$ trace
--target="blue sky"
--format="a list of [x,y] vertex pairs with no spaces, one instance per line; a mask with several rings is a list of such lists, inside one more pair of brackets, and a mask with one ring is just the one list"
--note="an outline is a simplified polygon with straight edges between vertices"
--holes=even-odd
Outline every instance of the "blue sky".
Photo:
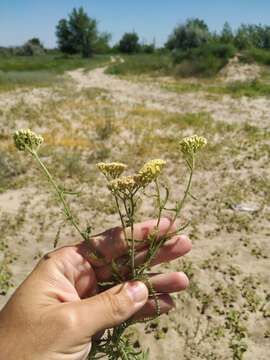
[[158,45],[162,45],[176,24],[190,17],[198,17],[204,19],[208,24],[211,30],[220,30],[225,21],[229,21],[233,28],[242,23],[255,23],[270,24],[270,0],[189,0],[183,1],[175,0],[61,0],[0,0],[0,46],[12,46],[19,45],[35,36],[39,37],[47,47],[54,47],[56,43],[55,34],[55,26],[60,18],[66,17],[74,7],[84,6],[90,16],[96,18],[99,22],[99,28],[103,31],[107,30],[113,34],[113,42],[117,42],[124,32],[133,30],[137,31],[143,40],[151,42],[155,36]]

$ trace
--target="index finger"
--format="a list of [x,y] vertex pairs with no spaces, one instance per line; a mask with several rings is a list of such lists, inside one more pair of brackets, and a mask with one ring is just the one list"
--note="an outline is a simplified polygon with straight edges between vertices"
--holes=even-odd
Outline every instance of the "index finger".
[[[79,245],[79,251],[90,261],[92,265],[98,267],[103,266],[124,255],[128,252],[130,246],[125,237],[123,228],[119,227],[115,227],[92,237],[87,241]],[[158,229],[156,228],[157,220],[149,220],[134,225],[134,231],[135,249],[141,249],[146,248],[149,242],[149,235],[156,229],[158,232],[157,237],[159,238],[169,232],[167,231],[174,232],[176,228],[174,224],[172,224],[171,220],[167,218],[161,218]],[[131,227],[126,228],[126,235],[129,240],[131,237]]]

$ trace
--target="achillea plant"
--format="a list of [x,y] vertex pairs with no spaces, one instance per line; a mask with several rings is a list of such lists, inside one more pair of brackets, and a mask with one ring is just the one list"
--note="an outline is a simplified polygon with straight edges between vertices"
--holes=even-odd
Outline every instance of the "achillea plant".
[[[188,196],[192,196],[190,192],[191,184],[195,166],[195,159],[197,154],[207,143],[205,138],[196,135],[179,140],[179,150],[182,154],[186,162],[189,175],[185,191],[180,199],[176,201],[173,208],[167,207],[170,196],[168,188],[162,185],[159,178],[167,162],[161,159],[149,160],[135,175],[122,175],[128,167],[124,164],[115,162],[109,163],[98,163],[97,167],[107,180],[107,189],[111,192],[119,216],[125,240],[129,248],[126,264],[120,264],[129,270],[124,276],[119,264],[113,261],[111,265],[113,270],[112,280],[108,283],[100,283],[101,288],[107,289],[128,280],[143,280],[148,287],[150,295],[155,301],[157,317],[160,313],[160,309],[158,297],[153,288],[149,279],[149,273],[150,265],[159,250],[169,238],[182,231],[188,224],[181,226],[175,232],[170,229],[162,237],[158,236],[161,217],[164,211],[171,213],[172,225],[178,217]],[[127,327],[135,323],[132,319],[119,326],[107,331],[102,338],[93,342],[89,359],[95,360],[107,357],[111,360],[129,360],[133,359],[144,360],[148,359],[149,352],[136,351],[124,334]],[[66,218],[78,232],[84,241],[92,242],[89,227],[85,230],[81,229],[79,223],[70,208],[65,196],[70,193],[58,186],[47,168],[38,155],[38,150],[43,141],[42,137],[27,129],[17,130],[14,136],[14,142],[18,150],[27,152],[34,158],[58,195],[59,200],[63,207]],[[141,195],[150,184],[154,184],[154,192],[151,196],[155,199],[157,211],[157,221],[155,229],[148,236],[149,246],[143,264],[135,264],[136,250],[134,232],[134,224],[138,201]],[[146,318],[140,321],[147,322],[154,318]]]

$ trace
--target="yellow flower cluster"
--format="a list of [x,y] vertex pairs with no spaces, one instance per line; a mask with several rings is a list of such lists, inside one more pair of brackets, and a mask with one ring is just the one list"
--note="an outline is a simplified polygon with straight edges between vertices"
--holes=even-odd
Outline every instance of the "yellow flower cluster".
[[114,194],[116,194],[120,192],[125,193],[131,193],[135,190],[139,188],[138,176],[136,175],[134,176],[125,176],[115,179],[111,180],[108,184],[108,189]]
[[118,162],[106,163],[100,162],[102,163],[98,163],[97,166],[99,169],[108,180],[115,179],[119,177],[124,171],[127,167],[125,164],[119,163]]
[[27,147],[28,148],[32,150],[37,150],[44,140],[42,136],[38,135],[29,129],[21,129],[17,131],[16,131],[13,136],[15,145],[17,149],[21,151],[25,151]]
[[207,140],[203,137],[198,136],[196,135],[192,135],[194,136],[186,137],[179,142],[181,152],[186,155],[192,155],[199,151],[201,149],[207,144]]
[[155,159],[149,161],[140,169],[139,174],[140,181],[142,185],[143,186],[144,186],[150,183],[154,180],[157,179],[166,163],[166,161],[159,159]]
[[131,194],[140,188],[144,187],[149,184],[159,176],[166,162],[160,159],[156,159],[148,162],[141,168],[138,174],[131,176],[120,176],[127,167],[125,164],[115,162],[111,163],[98,163],[97,166],[102,173],[104,174],[108,181],[108,188],[114,195],[121,193]]

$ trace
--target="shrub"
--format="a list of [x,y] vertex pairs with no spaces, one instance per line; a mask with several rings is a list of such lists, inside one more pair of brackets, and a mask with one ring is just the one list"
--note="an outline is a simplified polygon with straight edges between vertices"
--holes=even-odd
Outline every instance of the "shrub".
[[227,44],[218,44],[210,43],[212,44],[207,44],[196,49],[192,49],[185,51],[175,51],[173,54],[173,59],[175,64],[177,64],[176,69],[176,75],[185,76],[213,76],[217,74],[228,62],[230,58],[234,56],[237,50],[231,45]]
[[123,53],[127,53],[129,54],[138,52],[140,49],[139,41],[139,37],[137,33],[133,32],[134,33],[125,33],[119,43],[119,51]]
[[143,44],[145,45],[141,45],[141,52],[147,54],[153,54],[155,51],[155,45],[153,44]]
[[10,55],[15,54],[13,55],[24,56],[35,56],[44,55],[45,53],[46,52],[44,47],[40,40],[37,38],[33,38],[29,40],[23,45],[23,46],[10,49]]
[[270,51],[261,49],[252,48],[243,52],[240,57],[240,61],[247,63],[257,62],[258,63],[265,65],[270,65]]

